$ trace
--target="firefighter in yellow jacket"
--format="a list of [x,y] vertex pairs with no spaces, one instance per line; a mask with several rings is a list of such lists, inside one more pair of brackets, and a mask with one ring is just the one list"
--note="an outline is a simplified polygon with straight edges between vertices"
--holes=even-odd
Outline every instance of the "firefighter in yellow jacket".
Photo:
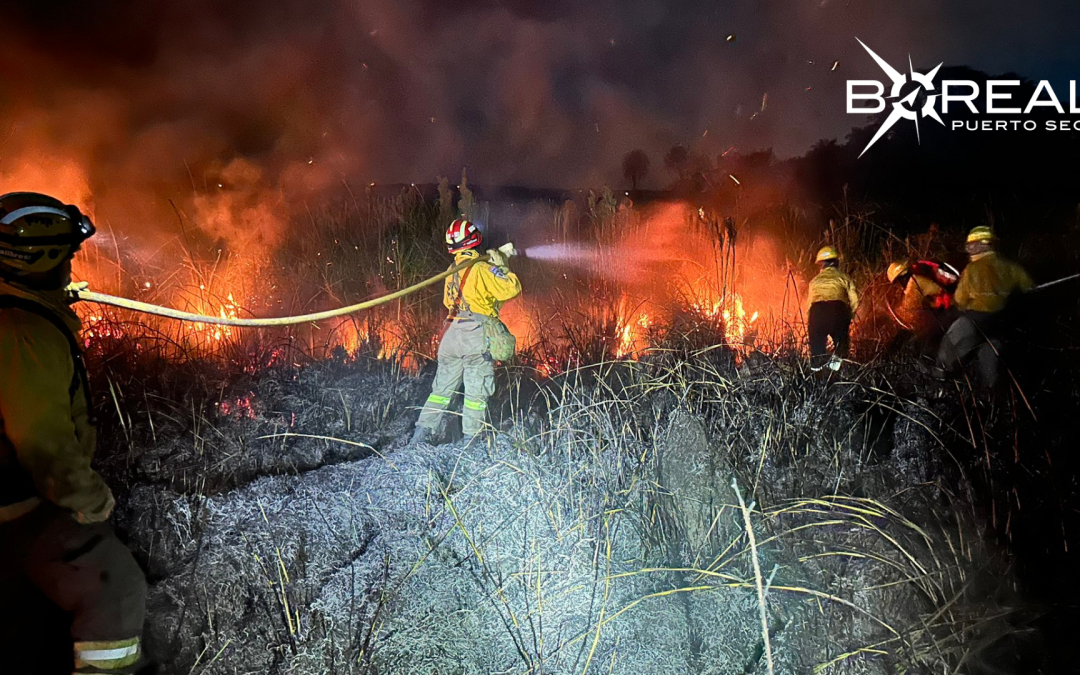
[[[81,322],[68,305],[65,288],[70,283],[71,261],[82,242],[95,232],[91,223],[78,209],[43,194],[15,193],[0,196],[0,590],[9,590],[20,581],[29,581],[71,618],[75,673],[134,673],[140,658],[146,587],[142,571],[107,522],[115,504],[111,490],[91,467],[96,438],[85,368],[76,336]],[[7,672],[12,660],[0,654],[0,671]]]
[[902,260],[891,263],[887,269],[886,276],[890,284],[903,289],[903,293],[899,303],[895,308],[889,303],[890,312],[903,329],[892,342],[893,347],[909,342],[914,342],[920,354],[935,355],[947,329],[955,317],[953,295],[959,276],[950,266],[931,260]]
[[[485,332],[485,322],[490,318],[497,318],[502,304],[521,293],[519,278],[509,269],[506,257],[499,250],[491,250],[488,262],[479,262],[447,278],[444,289],[444,305],[448,308],[447,326],[439,345],[437,371],[431,392],[419,416],[411,442],[426,442],[438,425],[453,397],[464,384],[462,431],[467,442],[476,437],[484,428],[489,397],[494,393],[494,362],[490,353]],[[456,266],[481,257],[477,249],[482,243],[481,233],[473,223],[463,218],[452,222],[446,233],[446,243]]]
[[[839,370],[842,358],[847,355],[850,343],[849,332],[852,318],[858,306],[859,298],[853,279],[839,268],[840,255],[834,246],[824,246],[817,253],[816,262],[821,265],[821,272],[810,281],[808,297],[808,330],[811,355],[811,369],[816,372],[827,366],[834,371]],[[831,336],[834,348],[831,359],[827,353],[827,340]]]
[[962,315],[951,325],[938,352],[939,375],[954,372],[973,358],[977,358],[981,383],[988,388],[993,388],[997,381],[1000,355],[1004,347],[1003,337],[1008,327],[1003,312],[1014,294],[1030,291],[1034,282],[1022,266],[1001,256],[995,251],[996,237],[989,227],[980,226],[971,230],[967,237],[966,246],[970,261],[961,274],[955,295],[955,302]]

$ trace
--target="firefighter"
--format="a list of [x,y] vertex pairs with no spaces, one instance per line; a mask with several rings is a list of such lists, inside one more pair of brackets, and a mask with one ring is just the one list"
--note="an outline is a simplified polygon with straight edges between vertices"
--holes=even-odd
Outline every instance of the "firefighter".
[[[816,255],[816,261],[821,267],[821,272],[810,281],[808,297],[808,328],[811,356],[811,368],[815,373],[827,366],[834,371],[839,370],[842,358],[847,355],[850,344],[849,332],[852,318],[858,306],[859,298],[853,279],[839,268],[840,257],[836,247],[828,245],[821,248]],[[827,337],[832,337],[834,349],[831,358],[827,353]]]
[[906,342],[913,337],[921,353],[936,353],[937,346],[954,317],[952,309],[954,290],[960,276],[949,266],[932,260],[921,260],[913,261],[904,260],[891,263],[885,273],[889,282],[903,290],[903,295],[895,310],[890,309],[903,330],[899,342]]
[[[489,318],[497,319],[502,304],[521,293],[520,279],[509,269],[506,255],[497,250],[491,250],[488,262],[479,262],[447,278],[444,287],[444,304],[449,311],[438,353],[438,366],[432,390],[419,416],[411,442],[426,442],[438,425],[453,397],[464,384],[462,431],[467,442],[473,440],[484,428],[489,397],[494,393],[494,363],[487,342],[485,323]],[[469,220],[457,219],[448,227],[445,238],[449,253],[454,255],[454,267],[479,258],[478,248],[482,243],[482,236],[478,228]]]
[[943,376],[955,372],[973,358],[977,359],[980,381],[988,389],[993,389],[997,382],[1000,356],[1004,347],[1003,338],[1008,327],[1005,309],[1015,294],[1032,290],[1033,280],[1020,265],[1001,256],[995,251],[996,237],[990,227],[980,226],[971,230],[966,239],[966,248],[970,261],[961,274],[955,295],[955,302],[962,315],[950,326],[938,352],[938,375]]
[[[146,581],[140,568],[107,522],[115,504],[111,490],[91,467],[96,437],[86,374],[78,341],[80,321],[69,306],[65,289],[70,282],[72,259],[82,243],[95,232],[92,223],[75,207],[38,193],[13,193],[0,196],[0,467],[0,589],[9,589],[28,581],[71,618],[75,673],[132,674],[142,659],[140,642],[145,610]],[[11,660],[0,653],[0,664]]]

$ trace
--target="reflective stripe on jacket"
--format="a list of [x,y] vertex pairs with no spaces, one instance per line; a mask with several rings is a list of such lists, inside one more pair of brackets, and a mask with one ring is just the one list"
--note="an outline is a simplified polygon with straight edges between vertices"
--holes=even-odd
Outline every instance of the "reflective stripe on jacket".
[[[472,266],[468,276],[464,270],[447,278],[444,287],[444,305],[453,312],[459,292],[463,294],[458,305],[458,310],[497,318],[502,304],[520,294],[521,285],[517,275],[505,267],[499,267],[486,262],[479,262]],[[455,254],[455,266],[479,257],[479,253],[474,250],[467,250]],[[461,278],[465,279],[464,289],[460,290]]]
[[[76,376],[72,348],[64,334],[46,318],[20,308],[0,308],[0,472],[3,476],[2,486],[16,494],[0,495],[0,505],[36,496],[78,513],[97,513],[112,499],[109,489],[90,465],[96,445],[96,432],[90,417],[90,405],[85,387]],[[0,280],[0,294],[33,301],[58,318],[75,334],[80,327],[79,320],[65,303],[63,292],[37,292]]]
[[827,267],[810,281],[808,296],[808,306],[818,302],[841,301],[848,305],[854,313],[858,306],[859,299],[855,284],[851,277],[836,267]]
[[971,261],[961,274],[954,299],[961,310],[994,313],[1004,309],[1011,295],[1016,292],[1029,291],[1033,286],[1033,281],[1026,271],[1018,264],[989,251],[972,257]]

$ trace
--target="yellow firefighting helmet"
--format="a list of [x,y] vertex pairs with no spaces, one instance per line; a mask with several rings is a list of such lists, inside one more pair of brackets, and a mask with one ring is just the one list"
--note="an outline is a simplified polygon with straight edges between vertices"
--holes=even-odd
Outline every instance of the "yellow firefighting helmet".
[[48,272],[56,267],[75,252],[84,241],[95,233],[95,229],[90,220],[75,207],[43,194],[28,192],[0,195],[0,267],[19,274]]
[[967,236],[966,243],[981,243],[990,244],[994,242],[996,238],[992,228],[985,226],[977,226],[970,231]]
[[889,283],[895,282],[897,278],[909,271],[911,266],[909,261],[905,260],[892,262],[889,266],[886,275]]
[[826,245],[819,250],[816,255],[815,262],[820,263],[827,261],[839,260],[840,256],[838,251],[834,246]]

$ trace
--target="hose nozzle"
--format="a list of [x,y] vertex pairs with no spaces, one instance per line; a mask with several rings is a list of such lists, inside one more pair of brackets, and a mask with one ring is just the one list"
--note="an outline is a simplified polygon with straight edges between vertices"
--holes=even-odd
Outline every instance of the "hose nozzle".
[[508,258],[518,256],[519,252],[515,248],[512,242],[508,242],[497,249],[497,250]]

